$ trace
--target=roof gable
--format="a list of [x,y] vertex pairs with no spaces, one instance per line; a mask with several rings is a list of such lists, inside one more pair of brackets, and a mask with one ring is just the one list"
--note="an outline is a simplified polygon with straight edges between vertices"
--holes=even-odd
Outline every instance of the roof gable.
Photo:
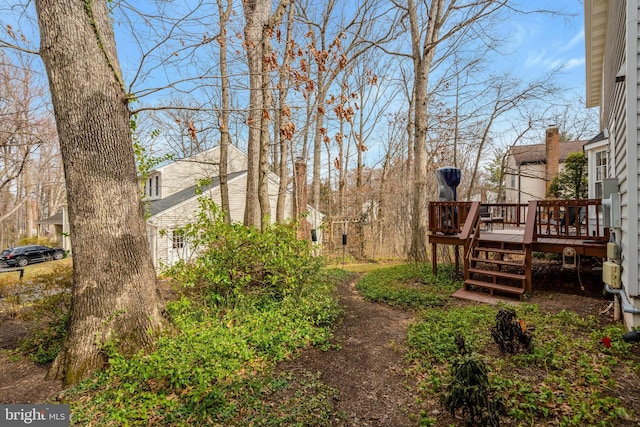
[[[200,193],[217,187],[220,185],[220,178],[219,176],[212,179],[210,185],[200,186],[200,192],[197,191],[199,184],[195,184],[162,199],[153,200],[149,201],[149,212],[152,217],[184,202],[200,195]],[[239,171],[229,174],[227,178],[230,181],[236,178],[247,173],[247,171]]]
[[[510,153],[514,158],[516,164],[546,163],[546,148],[545,144],[533,144],[531,145],[515,146],[510,148]],[[582,152],[582,148],[587,141],[572,141],[568,142],[559,142],[559,161],[563,163],[570,153]]]

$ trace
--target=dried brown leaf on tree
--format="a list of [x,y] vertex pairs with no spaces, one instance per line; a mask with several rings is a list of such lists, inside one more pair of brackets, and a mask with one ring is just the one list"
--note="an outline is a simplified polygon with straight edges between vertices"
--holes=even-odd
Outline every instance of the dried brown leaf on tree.
[[194,121],[189,121],[188,130],[189,136],[194,140],[196,140],[197,134],[195,126],[193,122]]
[[290,140],[292,139],[295,132],[295,124],[292,122],[286,122],[288,123],[283,123],[280,127],[280,135],[285,139]]
[[346,55],[342,54],[339,57],[338,61],[339,69],[343,69],[347,66],[348,62]]

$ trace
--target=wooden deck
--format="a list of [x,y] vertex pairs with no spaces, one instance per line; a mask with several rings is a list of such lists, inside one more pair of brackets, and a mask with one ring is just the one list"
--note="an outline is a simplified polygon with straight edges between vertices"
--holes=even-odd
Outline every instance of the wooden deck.
[[[493,296],[493,291],[520,295],[531,292],[532,252],[561,254],[569,247],[576,255],[606,258],[606,244],[609,239],[609,231],[601,222],[601,201],[597,199],[533,201],[526,205],[504,204],[500,205],[481,205],[477,202],[432,202],[429,206],[429,241],[432,246],[432,269],[437,275],[437,245],[455,246],[456,266],[460,268],[460,249],[463,249],[465,289],[485,288]],[[517,274],[507,272],[502,269],[515,266],[522,268]],[[515,287],[505,284],[506,279],[514,279],[522,283]],[[503,260],[505,257],[519,259],[518,263]],[[481,208],[484,215],[480,216]]]
[[[562,253],[565,247],[571,247],[575,249],[577,254],[584,256],[590,256],[606,258],[606,241],[587,238],[582,239],[538,236],[536,240],[531,243],[533,252],[552,253]],[[497,230],[484,232],[480,232],[478,240],[485,243],[499,245],[503,244],[522,245],[524,241],[524,227],[516,228],[511,227],[505,230]],[[465,240],[460,233],[445,235],[429,235],[429,242],[432,244],[457,245],[464,246]]]

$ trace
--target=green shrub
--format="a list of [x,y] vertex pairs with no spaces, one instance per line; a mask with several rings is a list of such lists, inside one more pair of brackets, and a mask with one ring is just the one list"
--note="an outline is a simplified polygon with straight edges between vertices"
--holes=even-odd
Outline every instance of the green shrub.
[[261,232],[255,228],[242,225],[225,223],[222,212],[210,198],[200,197],[200,209],[196,222],[173,232],[182,233],[197,256],[193,261],[181,261],[164,272],[175,278],[184,288],[193,290],[195,294],[203,296],[211,303],[216,303],[241,294],[258,294],[268,298],[281,299],[286,295],[300,293],[310,282],[316,278],[323,264],[321,259],[312,255],[309,242],[297,239],[295,224],[277,224],[269,225]]
[[454,417],[457,410],[461,409],[467,425],[494,426],[499,426],[499,417],[504,411],[504,406],[500,399],[495,399],[489,384],[488,368],[485,362],[476,354],[471,352],[467,349],[462,335],[458,335],[455,340],[459,354],[453,360],[450,366],[451,381],[442,400],[445,407]]

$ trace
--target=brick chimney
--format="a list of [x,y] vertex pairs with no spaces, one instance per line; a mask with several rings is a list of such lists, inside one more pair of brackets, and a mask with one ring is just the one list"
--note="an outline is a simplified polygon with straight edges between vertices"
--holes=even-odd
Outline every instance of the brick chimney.
[[559,168],[559,131],[557,126],[553,125],[546,130],[545,141],[545,157],[546,161],[545,168],[545,191],[548,190],[550,184],[553,179],[558,176]]
[[295,162],[294,166],[295,176],[295,186],[293,206],[293,217],[299,221],[298,238],[307,240],[311,240],[311,225],[306,218],[301,218],[301,215],[307,211],[308,198],[307,193],[307,163],[300,157],[298,157]]

